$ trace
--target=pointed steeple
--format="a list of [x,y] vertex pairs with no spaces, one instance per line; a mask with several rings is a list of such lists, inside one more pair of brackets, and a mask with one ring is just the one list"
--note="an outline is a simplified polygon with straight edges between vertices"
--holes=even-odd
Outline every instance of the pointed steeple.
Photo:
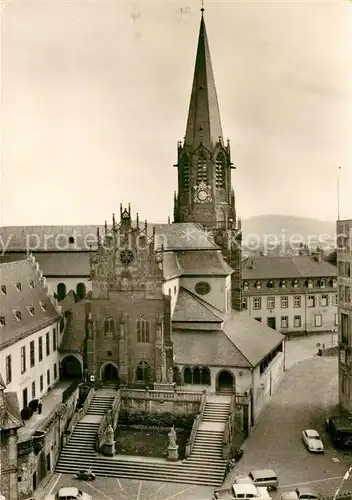
[[212,149],[222,135],[222,130],[217,96],[215,84],[205,23],[202,10],[202,14],[198,42],[193,83],[186,130],[185,141],[185,146],[190,146],[195,150],[202,142],[208,149]]

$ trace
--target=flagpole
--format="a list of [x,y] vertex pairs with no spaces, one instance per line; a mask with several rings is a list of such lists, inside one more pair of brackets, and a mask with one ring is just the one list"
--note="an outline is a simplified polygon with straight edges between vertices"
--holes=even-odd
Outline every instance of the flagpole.
[[337,219],[339,222],[340,218],[340,189],[339,176],[341,168],[342,167],[338,167],[337,180]]

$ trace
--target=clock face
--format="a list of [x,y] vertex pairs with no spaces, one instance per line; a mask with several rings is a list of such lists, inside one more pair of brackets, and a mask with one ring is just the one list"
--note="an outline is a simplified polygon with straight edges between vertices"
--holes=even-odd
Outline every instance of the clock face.
[[204,201],[208,198],[208,194],[207,191],[203,190],[199,190],[197,195],[199,200]]
[[132,250],[128,249],[125,249],[120,252],[120,259],[121,263],[125,265],[129,265],[134,259],[134,255]]

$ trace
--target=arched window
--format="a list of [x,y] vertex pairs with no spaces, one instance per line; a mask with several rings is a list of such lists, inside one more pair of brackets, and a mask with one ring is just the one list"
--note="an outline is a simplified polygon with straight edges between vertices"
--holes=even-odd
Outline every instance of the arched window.
[[192,371],[190,367],[185,367],[183,371],[183,376],[185,385],[186,384],[192,384]]
[[185,190],[189,188],[190,178],[190,163],[188,155],[183,155],[182,159],[181,160],[181,170],[182,182],[182,186]]
[[297,288],[299,284],[298,280],[296,279],[294,280],[293,281],[293,287]]
[[286,280],[282,280],[280,284],[281,286],[281,288],[286,288],[287,284],[287,281]]
[[66,287],[65,283],[59,283],[57,286],[57,296],[59,301],[63,300],[65,298],[66,294]]
[[201,372],[199,367],[194,367],[193,370],[193,378],[192,383],[195,384],[199,385],[201,382]]
[[248,290],[249,286],[249,282],[247,281],[246,280],[243,284],[243,288],[244,290]]
[[217,156],[216,161],[216,187],[219,188],[224,188],[225,186],[225,159],[223,154],[219,153]]
[[208,178],[207,171],[207,164],[206,159],[203,154],[198,158],[197,163],[197,183],[199,184],[202,182],[207,183]]
[[308,288],[312,288],[313,286],[313,281],[312,279],[308,279],[307,282],[307,284]]
[[256,288],[259,289],[260,289],[262,284],[261,285],[261,281],[257,281],[255,285]]
[[104,333],[107,335],[112,334],[114,331],[114,322],[112,317],[110,316],[106,316],[104,322]]
[[149,343],[150,341],[150,324],[148,318],[144,317],[141,317],[137,319],[137,342],[140,343]]
[[143,361],[138,364],[138,365],[136,369],[136,380],[140,382],[144,382],[147,383],[149,382],[150,374],[150,368],[147,362]]
[[268,288],[274,288],[274,283],[271,279],[268,283]]
[[211,385],[211,375],[210,370],[208,367],[204,366],[201,369],[201,384],[204,385]]
[[319,287],[321,288],[325,288],[325,279],[320,279],[319,282]]
[[81,282],[82,283],[78,283],[76,287],[76,292],[77,298],[81,300],[82,299],[86,296],[86,286],[85,284]]

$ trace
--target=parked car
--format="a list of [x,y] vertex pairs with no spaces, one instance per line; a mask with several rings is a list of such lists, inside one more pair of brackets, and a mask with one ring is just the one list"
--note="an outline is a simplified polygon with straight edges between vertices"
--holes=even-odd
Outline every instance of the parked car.
[[60,488],[56,495],[49,495],[45,497],[45,500],[92,500],[92,497],[78,488],[74,487],[62,487],[64,488]]
[[235,477],[234,482],[236,484],[244,484],[246,483],[253,484],[257,486],[266,487],[270,490],[271,489],[277,489],[279,483],[278,478],[276,474],[272,469],[268,469],[253,470],[247,475],[239,475]]
[[335,447],[339,448],[352,449],[352,419],[341,416],[332,416],[327,419],[325,423],[327,432],[330,434],[332,440]]
[[317,500],[321,499],[319,493],[315,490],[311,488],[301,487],[302,488],[297,488],[293,491],[289,492],[286,492],[281,495],[281,500]]
[[214,491],[213,496],[213,500],[220,499],[226,500],[239,499],[264,500],[272,500],[268,492],[267,488],[263,487],[257,487],[253,484],[247,483],[238,484],[234,483],[231,488],[219,488]]
[[319,434],[316,430],[308,429],[309,430],[304,430],[302,433],[302,438],[304,443],[309,451],[317,453],[323,453],[324,451],[324,446],[321,439]]

